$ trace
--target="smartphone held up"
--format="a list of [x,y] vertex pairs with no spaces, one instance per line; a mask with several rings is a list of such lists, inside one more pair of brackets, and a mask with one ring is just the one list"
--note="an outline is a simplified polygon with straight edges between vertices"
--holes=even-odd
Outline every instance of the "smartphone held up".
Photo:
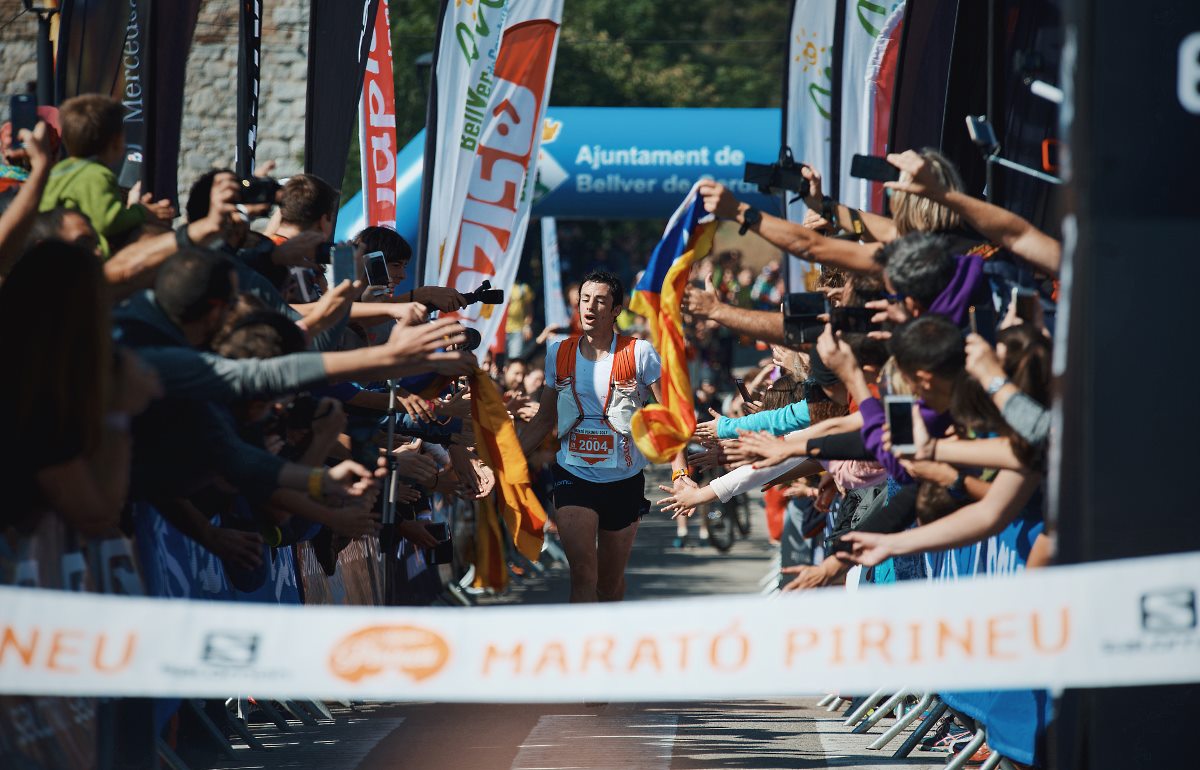
[[910,454],[916,451],[916,447],[913,417],[915,400],[912,396],[904,395],[886,395],[884,401],[887,422],[891,438],[892,452],[898,454]]
[[23,146],[19,138],[21,130],[33,130],[38,121],[36,98],[31,94],[18,94],[11,97],[10,106],[12,145],[15,149]]

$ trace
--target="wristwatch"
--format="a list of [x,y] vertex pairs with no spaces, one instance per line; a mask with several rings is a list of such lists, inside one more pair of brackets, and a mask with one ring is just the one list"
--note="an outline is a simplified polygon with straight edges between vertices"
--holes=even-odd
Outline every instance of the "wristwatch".
[[739,230],[739,235],[745,235],[748,230],[753,226],[761,222],[762,215],[760,211],[752,206],[750,206],[742,213],[743,223]]
[[995,396],[1005,385],[1009,384],[1009,379],[1003,376],[997,375],[990,380],[986,390],[989,397]]
[[688,469],[677,469],[672,472],[672,483],[673,483],[680,478],[690,475]]

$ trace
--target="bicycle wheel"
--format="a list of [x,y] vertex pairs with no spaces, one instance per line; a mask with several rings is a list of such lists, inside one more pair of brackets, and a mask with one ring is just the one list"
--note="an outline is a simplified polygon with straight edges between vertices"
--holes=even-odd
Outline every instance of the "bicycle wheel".
[[728,502],[723,505],[732,506],[732,517],[740,534],[745,538],[749,536],[751,528],[751,515],[749,502],[744,496],[735,496]]
[[719,552],[728,552],[732,546],[735,537],[734,530],[735,526],[731,519],[726,513],[723,506],[712,505],[707,514],[707,524],[709,535],[709,541]]

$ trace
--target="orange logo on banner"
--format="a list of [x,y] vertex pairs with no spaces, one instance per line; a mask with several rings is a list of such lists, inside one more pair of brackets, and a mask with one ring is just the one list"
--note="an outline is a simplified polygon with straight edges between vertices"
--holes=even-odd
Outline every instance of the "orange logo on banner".
[[450,656],[449,644],[438,634],[425,628],[408,625],[372,626],[353,633],[340,641],[330,654],[329,665],[333,675],[353,683],[392,670],[406,675],[416,682],[432,677],[444,667]]

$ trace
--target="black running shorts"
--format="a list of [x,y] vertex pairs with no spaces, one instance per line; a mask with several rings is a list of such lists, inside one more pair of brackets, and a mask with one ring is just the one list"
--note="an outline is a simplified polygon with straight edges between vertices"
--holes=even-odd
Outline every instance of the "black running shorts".
[[598,527],[603,530],[614,531],[623,530],[649,512],[651,504],[644,494],[645,488],[644,472],[640,472],[630,478],[613,482],[601,483],[589,481],[579,478],[555,463],[552,468],[554,477],[554,501],[556,507],[578,506],[596,511],[599,518]]

